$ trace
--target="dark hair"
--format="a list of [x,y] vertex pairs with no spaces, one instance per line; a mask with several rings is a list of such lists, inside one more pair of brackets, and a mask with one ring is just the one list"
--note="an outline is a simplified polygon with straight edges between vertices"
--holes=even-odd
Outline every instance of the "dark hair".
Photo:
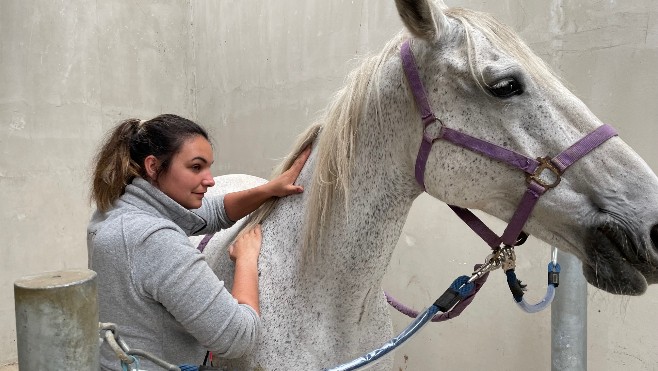
[[128,119],[120,123],[108,133],[101,148],[95,157],[92,183],[91,188],[91,200],[96,203],[97,208],[102,211],[108,210],[114,201],[122,195],[126,187],[136,177],[148,178],[143,164],[145,158],[152,155],[158,159],[160,164],[157,174],[165,173],[169,168],[173,156],[179,152],[184,142],[192,137],[199,135],[209,141],[208,133],[201,126],[190,120],[171,114],[163,114],[150,120]]

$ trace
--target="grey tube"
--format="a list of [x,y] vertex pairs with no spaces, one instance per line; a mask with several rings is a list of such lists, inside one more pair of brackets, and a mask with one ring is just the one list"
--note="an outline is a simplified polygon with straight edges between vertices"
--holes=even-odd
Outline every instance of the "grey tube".
[[561,269],[560,286],[556,293],[551,309],[551,336],[552,371],[587,371],[587,284],[583,276],[581,262],[573,255],[560,251],[559,258]]
[[96,273],[90,270],[67,270],[24,277],[14,282],[14,287],[18,356],[20,370],[34,371],[47,370],[82,370],[96,371],[100,370],[99,351],[98,310]]

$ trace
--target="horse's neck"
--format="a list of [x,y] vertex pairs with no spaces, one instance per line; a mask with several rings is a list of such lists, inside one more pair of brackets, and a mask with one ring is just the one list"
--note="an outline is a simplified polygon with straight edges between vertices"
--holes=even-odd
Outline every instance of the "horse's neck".
[[[408,186],[407,177],[391,157],[390,151],[396,150],[389,144],[385,148],[383,143],[376,143],[373,139],[362,136],[358,141],[351,175],[347,209],[343,198],[335,200],[329,225],[323,226],[328,234],[327,242],[323,247],[322,255],[330,262],[324,261],[322,265],[336,274],[345,274],[356,282],[378,285],[383,277],[413,201],[420,192],[416,189]],[[365,129],[362,134],[367,135]]]
[[[281,239],[276,245],[287,251],[285,255],[287,262],[306,270],[307,277],[299,282],[314,282],[327,278],[323,284],[347,280],[372,287],[380,282],[386,270],[412,203],[421,191],[414,179],[413,171],[414,165],[409,143],[421,134],[419,124],[418,130],[408,127],[410,115],[414,115],[412,102],[399,82],[402,77],[398,59],[392,58],[386,65],[383,73],[387,78],[374,85],[381,89],[377,92],[370,90],[369,104],[364,105],[367,112],[361,113],[354,144],[347,199],[335,196],[324,212],[327,218],[321,226],[325,237],[318,251],[307,251],[305,258],[295,244],[304,240],[302,226],[306,212],[313,212],[312,218],[318,218],[317,211],[309,211],[310,197],[315,197],[311,189],[319,184],[313,184],[313,174],[318,163],[319,142],[324,142],[316,138],[311,156],[301,172],[297,182],[308,190],[300,197],[294,196],[281,199],[267,226]],[[332,130],[324,128],[319,135],[331,135]],[[291,275],[298,275],[296,268],[289,271]],[[271,254],[283,255],[281,249]]]

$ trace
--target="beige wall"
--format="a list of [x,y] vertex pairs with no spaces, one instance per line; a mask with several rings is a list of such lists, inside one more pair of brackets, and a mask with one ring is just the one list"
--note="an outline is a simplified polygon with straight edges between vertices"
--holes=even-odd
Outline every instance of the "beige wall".
[[0,365],[17,359],[13,293],[13,282],[19,277],[33,273],[86,266],[85,230],[90,211],[87,195],[89,165],[96,146],[104,132],[120,119],[135,116],[143,117],[166,111],[195,117],[194,45],[189,24],[191,15],[190,4],[185,2],[71,1],[50,1],[9,0],[0,2],[0,203],[0,252]]
[[[210,128],[216,143],[216,173],[248,173],[265,177],[288,149],[295,135],[314,120],[360,55],[376,51],[401,27],[392,0],[256,1],[83,1],[49,2],[6,0],[0,2],[0,226],[0,365],[16,360],[12,281],[30,273],[86,266],[84,232],[90,208],[86,201],[88,165],[101,135],[119,119],[169,112],[193,118]],[[448,4],[487,11],[513,26],[560,74],[601,119],[616,126],[624,138],[658,171],[658,148],[654,145],[658,120],[658,0],[616,1],[581,0],[527,1],[452,0]],[[448,323],[430,325],[396,354],[397,370],[457,369],[550,370],[550,312],[527,316],[512,304],[502,274],[496,273],[463,316]],[[418,309],[430,304],[453,279],[484,259],[487,249],[439,202],[422,195],[413,208],[384,282],[386,290]],[[658,306],[658,287],[639,298],[615,297],[590,287],[588,359],[591,370],[655,370],[658,363],[655,310]],[[519,249],[519,277],[530,284],[530,300],[543,295],[549,248],[536,240]],[[395,328],[402,329],[410,320],[395,313]]]

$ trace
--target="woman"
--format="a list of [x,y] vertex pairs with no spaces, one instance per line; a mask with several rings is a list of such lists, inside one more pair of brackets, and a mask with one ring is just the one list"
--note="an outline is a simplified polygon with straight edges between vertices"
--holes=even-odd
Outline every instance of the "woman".
[[[209,167],[213,162],[213,150],[206,131],[194,122],[168,113],[146,121],[131,119],[122,122],[110,133],[95,159],[91,196],[97,207],[88,227],[89,267],[97,272],[100,313],[100,322],[117,323],[117,332],[131,348],[144,350],[175,364],[200,364],[207,349],[222,357],[238,357],[248,352],[257,341],[259,326],[258,282],[257,263],[260,247],[260,229],[256,228],[239,239],[230,249],[231,258],[235,261],[234,289],[229,293],[188,239],[190,235],[211,233],[228,227],[257,208],[268,199],[302,192],[303,188],[293,185],[311,150],[306,150],[286,173],[259,187],[214,198],[204,197],[205,192],[215,184]],[[112,350],[105,345],[101,347],[101,365],[104,370],[121,370],[119,360]],[[143,359],[140,366],[151,370],[159,367]]]

